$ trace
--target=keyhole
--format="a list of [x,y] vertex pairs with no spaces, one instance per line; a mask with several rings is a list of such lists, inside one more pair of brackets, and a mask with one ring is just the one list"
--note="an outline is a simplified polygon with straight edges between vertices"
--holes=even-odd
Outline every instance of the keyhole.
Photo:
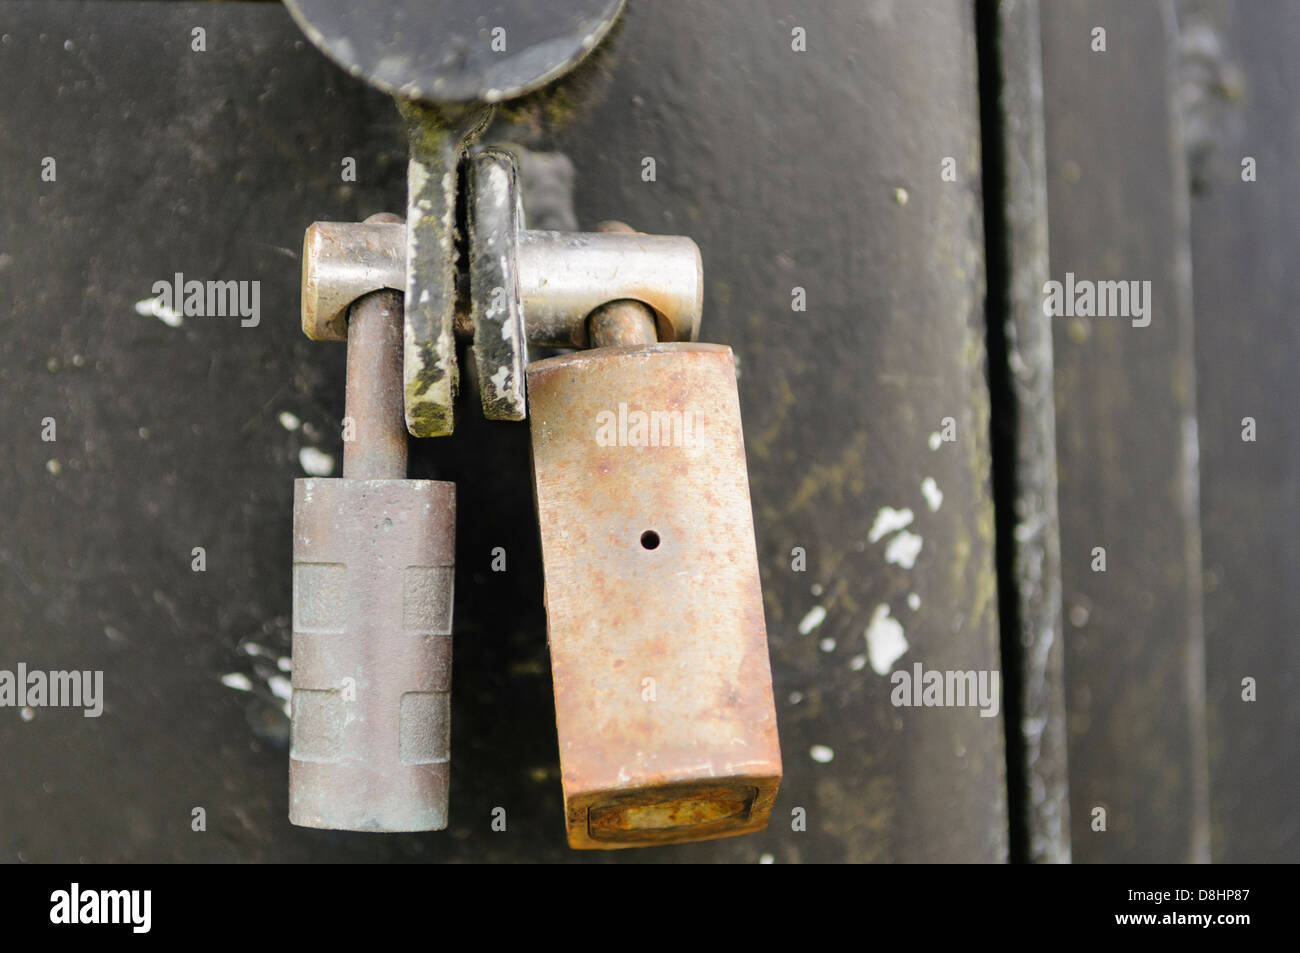
[[657,532],[650,530],[642,534],[640,540],[643,547],[648,550],[654,550],[660,545],[660,538]]

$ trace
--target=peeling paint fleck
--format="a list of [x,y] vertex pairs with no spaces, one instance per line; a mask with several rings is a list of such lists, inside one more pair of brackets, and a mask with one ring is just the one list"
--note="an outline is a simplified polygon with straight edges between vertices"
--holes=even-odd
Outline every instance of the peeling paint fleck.
[[292,686],[289,680],[279,675],[273,675],[266,682],[273,695],[282,701],[282,707],[285,715],[291,717]]
[[913,568],[916,559],[922,549],[923,541],[921,536],[904,530],[891,540],[886,548],[885,555],[886,562],[908,569]]
[[335,461],[333,456],[314,447],[304,447],[299,450],[299,461],[302,468],[309,476],[328,477],[333,473]]
[[888,605],[882,604],[877,607],[867,628],[864,633],[869,661],[873,670],[882,677],[890,672],[894,663],[905,654],[909,647],[901,624],[890,616],[890,609]]
[[240,673],[229,673],[221,677],[222,684],[235,690],[248,692],[252,690],[252,683],[246,676]]
[[808,635],[821,624],[825,620],[827,613],[825,608],[819,605],[812,608],[799,623],[798,630],[801,635]]
[[932,512],[937,512],[942,504],[944,496],[942,492],[938,487],[936,481],[931,477],[925,477],[921,484],[921,491],[926,500],[927,504]]
[[893,532],[904,528],[912,523],[914,515],[910,508],[896,510],[888,506],[881,508],[877,514],[867,540],[872,543],[877,542],[886,535]]
[[143,299],[135,303],[134,308],[137,313],[143,316],[152,316],[156,317],[169,327],[180,327],[183,323],[182,315],[163,303],[161,296]]

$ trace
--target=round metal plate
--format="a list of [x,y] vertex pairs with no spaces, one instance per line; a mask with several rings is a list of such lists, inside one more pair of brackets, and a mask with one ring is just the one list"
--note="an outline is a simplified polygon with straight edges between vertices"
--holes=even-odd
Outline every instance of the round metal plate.
[[571,69],[597,45],[617,19],[625,0],[369,0],[284,0],[295,20],[311,41],[344,69],[393,95],[409,99],[440,102],[499,101],[529,93]]

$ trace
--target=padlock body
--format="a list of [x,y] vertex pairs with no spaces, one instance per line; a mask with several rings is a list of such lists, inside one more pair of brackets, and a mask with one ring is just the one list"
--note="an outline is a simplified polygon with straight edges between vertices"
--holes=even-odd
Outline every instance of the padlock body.
[[294,484],[292,711],[290,765],[290,821],[300,826],[361,831],[413,831],[445,829],[447,823],[450,738],[451,638],[453,599],[455,487],[452,483],[416,480],[299,479]]
[[535,362],[528,368],[528,396],[568,843],[575,848],[612,848],[726,836],[764,828],[782,775],[734,362],[730,348],[711,344],[677,343],[583,351]]

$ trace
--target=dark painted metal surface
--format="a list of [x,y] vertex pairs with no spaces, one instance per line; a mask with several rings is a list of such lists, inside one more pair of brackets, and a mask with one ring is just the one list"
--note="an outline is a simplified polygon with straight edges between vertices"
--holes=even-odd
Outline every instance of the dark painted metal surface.
[[[286,821],[284,676],[275,663],[290,648],[290,479],[339,451],[343,352],[304,339],[297,322],[302,231],[313,220],[353,221],[403,204],[404,132],[388,98],[343,75],[302,38],[283,9],[265,4],[8,3],[0,6],[0,85],[11,94],[0,108],[0,293],[13,317],[0,346],[3,486],[17,505],[0,530],[3,661],[104,670],[106,710],[98,720],[68,710],[4,711],[0,848],[28,860],[591,860],[566,848],[525,427],[462,413],[455,437],[414,446],[411,475],[458,482],[456,761],[446,833],[385,837],[295,829]],[[639,3],[581,86],[512,111],[517,124],[488,133],[567,154],[575,165],[579,224],[617,218],[647,232],[691,234],[704,251],[707,338],[735,348],[786,777],[766,832],[702,844],[618,853],[621,860],[999,860],[1006,854],[1002,721],[971,708],[894,707],[890,670],[998,669],[984,357],[983,268],[975,57],[971,10],[957,1],[828,10],[818,3]],[[152,285],[179,272],[192,279],[260,280],[261,320],[156,317]],[[913,511],[910,526],[871,538],[882,508]],[[58,442],[39,440],[44,416],[58,419]],[[57,181],[40,179],[42,157],[57,158]],[[356,159],[356,182],[340,179],[344,157]],[[940,178],[944,157],[954,159],[956,182]],[[195,27],[206,29],[206,51],[193,50]],[[207,571],[191,571],[201,545]]]
[[[1187,186],[1175,109],[1176,33],[1171,4],[1053,2],[1042,7],[1051,279],[1150,281],[1149,325],[1136,327],[1130,317],[1059,317],[1053,329],[1069,759],[1070,813],[1075,861],[1183,861],[1208,859],[1203,648],[1201,625],[1196,411],[1187,222]],[[1095,28],[1105,29],[1106,52],[1094,52]]]
[[467,251],[474,344],[473,353],[483,414],[491,420],[524,420],[527,406],[524,374],[528,346],[518,288],[518,234],[522,212],[515,161],[511,155],[494,149],[469,158],[465,165],[467,225]]
[[[1300,245],[1300,122],[1294,100],[1300,85],[1300,7],[1292,3],[1180,3],[1188,145],[1196,164],[1191,215],[1198,386],[1212,850],[1216,862],[1300,862],[1299,775],[1300,771],[1300,588],[1300,525],[1300,379],[1295,372],[1300,336],[1292,303],[1300,297],[1296,250]],[[1248,159],[1253,161],[1254,181],[1245,181]],[[1255,440],[1244,439],[1252,418]]]

